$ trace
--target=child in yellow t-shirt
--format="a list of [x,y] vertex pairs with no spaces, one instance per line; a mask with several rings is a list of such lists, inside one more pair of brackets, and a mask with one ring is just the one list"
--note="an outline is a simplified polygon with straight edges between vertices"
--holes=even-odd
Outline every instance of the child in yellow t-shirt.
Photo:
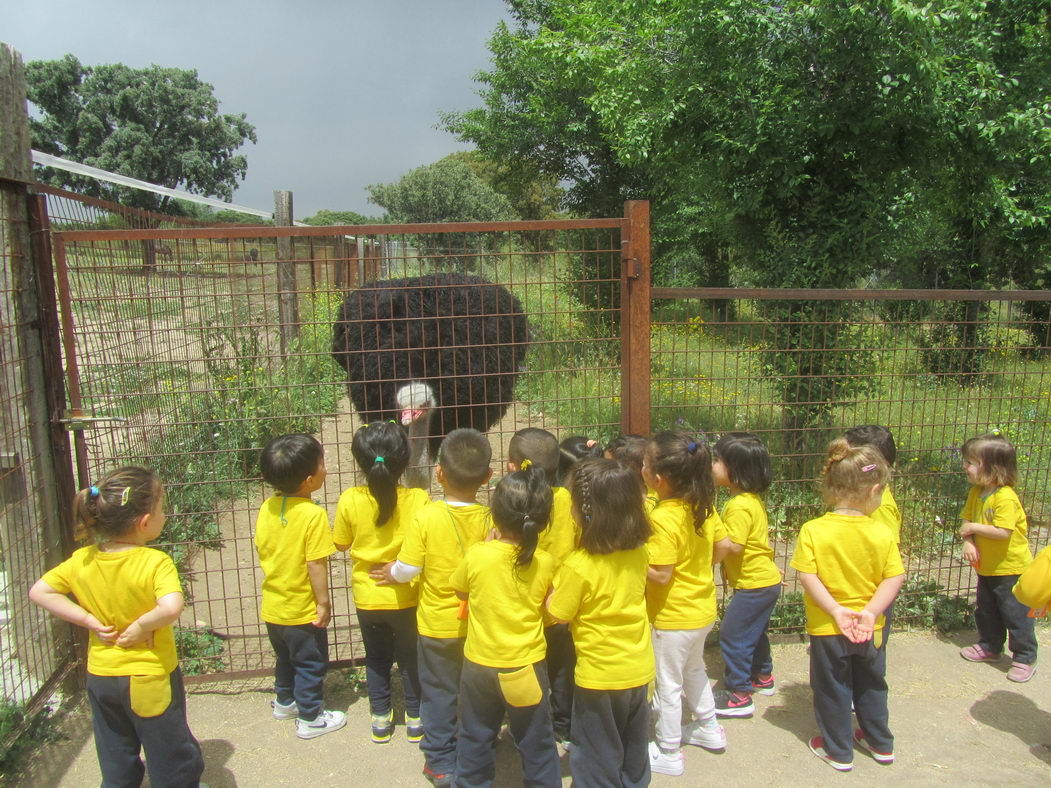
[[769,619],[780,594],[782,578],[769,543],[767,513],[761,496],[772,484],[772,464],[766,447],[758,437],[750,433],[734,432],[725,434],[715,443],[712,470],[715,485],[728,489],[731,495],[722,512],[722,519],[730,539],[729,552],[723,562],[725,576],[734,593],[726,607],[720,627],[719,640],[725,667],[725,690],[716,694],[716,714],[725,717],[750,717],[754,712],[753,693],[774,694],[773,666],[767,631]]
[[451,431],[444,439],[439,449],[436,477],[444,492],[444,498],[422,507],[408,527],[397,561],[370,571],[378,585],[406,583],[419,575],[420,586],[417,616],[419,664],[421,695],[420,713],[424,731],[421,747],[425,757],[424,774],[435,786],[451,785],[456,759],[457,702],[468,622],[449,579],[469,548],[484,539],[489,529],[489,508],[476,502],[477,490],[491,478],[491,448],[485,435],[473,429],[464,428]]
[[[81,529],[98,542],[76,550],[70,558],[49,571],[30,589],[29,599],[59,618],[89,630],[87,692],[92,711],[96,748],[104,785],[140,785],[147,769],[153,785],[197,786],[204,767],[201,750],[187,724],[185,696],[172,627],[183,609],[183,596],[176,568],[168,554],[144,546],[159,537],[165,523],[163,486],[151,470],[129,465],[106,474],[98,484],[77,493],[73,505],[74,516]],[[140,748],[145,751],[146,767],[140,759]]]
[[[894,758],[887,703],[886,650],[880,647],[884,623],[882,614],[903,585],[905,575],[898,549],[889,531],[869,516],[879,507],[883,488],[890,479],[890,469],[880,452],[869,446],[853,448],[842,438],[831,442],[822,476],[822,493],[830,512],[802,525],[791,564],[796,569],[805,592],[807,631],[810,636],[810,678],[815,714],[821,734],[808,740],[810,751],[840,772],[852,769],[854,747],[866,750],[880,763],[890,764]],[[852,736],[851,702],[861,727]]]
[[998,662],[1006,639],[1013,655],[1013,662],[1006,678],[1015,682],[1027,682],[1034,675],[1037,657],[1037,643],[1033,621],[1026,607],[1010,593],[1023,571],[1032,561],[1027,535],[1027,518],[1013,486],[1018,478],[1015,448],[998,432],[967,440],[961,450],[965,471],[972,486],[961,514],[963,522],[959,532],[964,541],[963,557],[975,567],[978,575],[975,619],[979,637],[977,644],[961,649],[963,659],[974,662]]
[[1013,589],[1013,593],[1017,600],[1030,609],[1030,617],[1045,617],[1051,604],[1051,546],[1045,548],[1035,557],[1033,561],[1021,574]]
[[400,486],[399,481],[409,462],[410,450],[407,436],[403,428],[391,421],[380,421],[361,426],[354,434],[351,450],[360,471],[365,475],[367,485],[349,488],[341,495],[337,508],[333,537],[337,551],[349,551],[353,561],[351,585],[365,656],[366,678],[371,714],[371,739],[375,744],[391,741],[394,729],[391,695],[391,668],[397,660],[405,697],[406,737],[411,742],[419,742],[423,735],[420,713],[416,617],[418,590],[415,584],[378,586],[369,573],[373,568],[394,561],[401,549],[405,532],[417,511],[430,501],[425,490]]
[[323,684],[328,662],[327,626],[331,616],[327,558],[335,552],[326,510],[311,501],[310,495],[322,487],[327,476],[323,450],[317,439],[305,434],[291,434],[273,437],[262,450],[260,463],[263,479],[277,491],[260,506],[256,522],[255,545],[263,575],[261,614],[276,658],[275,673],[276,700],[272,701],[273,716],[278,719],[297,718],[296,735],[303,739],[312,739],[343,727],[347,721],[344,712],[325,710]]
[[633,477],[634,471],[615,461],[602,458],[582,460],[574,469],[568,482],[573,504],[573,515],[580,529],[580,545],[563,562],[555,578],[547,609],[556,619],[570,623],[577,655],[575,678],[570,766],[575,785],[648,785],[650,778],[647,744],[651,727],[648,687],[654,676],[654,661],[645,601],[647,562],[645,543],[651,531],[643,506],[642,488]]
[[603,457],[603,450],[596,440],[579,435],[574,435],[563,439],[559,445],[559,455],[556,484],[560,486],[565,486],[575,464],[583,459],[599,457]]
[[559,787],[562,783],[550,712],[547,672],[544,662],[543,608],[556,567],[552,556],[538,547],[539,538],[549,527],[552,496],[546,473],[539,465],[531,464],[527,470],[511,472],[498,483],[490,503],[496,538],[472,546],[449,580],[458,597],[468,602],[468,626],[460,684],[456,771],[457,786],[490,786],[495,776],[495,744],[505,714],[530,785]]
[[[568,625],[554,623],[550,618],[545,624],[546,656],[545,660],[549,683],[553,727],[556,740],[564,745],[571,740],[571,715],[575,651]],[[537,428],[526,428],[516,432],[509,442],[507,470],[513,471],[536,467],[542,470],[549,485],[553,484],[557,474],[560,455],[558,440],[551,432]],[[577,540],[576,527],[571,514],[571,501],[569,491],[563,486],[553,486],[552,491],[552,506],[549,525],[540,531],[538,547],[554,559],[556,570],[566,556],[575,548]]]
[[[656,491],[660,500],[649,516],[654,531],[647,544],[650,566],[648,574],[647,607],[653,630],[653,644],[656,667],[654,705],[658,712],[655,741],[649,745],[650,769],[662,774],[679,775],[684,772],[683,742],[718,752],[726,748],[726,735],[716,718],[715,702],[706,671],[703,652],[705,641],[716,620],[717,608],[713,564],[720,562],[730,548],[726,530],[714,506],[716,493],[712,473],[712,460],[707,444],[684,432],[668,431],[657,434],[651,441],[644,460],[643,473],[647,486]],[[682,726],[682,708],[684,696],[692,719]]]
[[[635,434],[624,434],[613,439],[605,446],[603,457],[616,460],[635,470],[638,475],[639,482],[645,486],[642,476],[642,468],[645,456],[649,443],[649,439],[641,435]],[[651,511],[656,505],[658,501],[657,493],[646,487],[645,505],[647,512]]]

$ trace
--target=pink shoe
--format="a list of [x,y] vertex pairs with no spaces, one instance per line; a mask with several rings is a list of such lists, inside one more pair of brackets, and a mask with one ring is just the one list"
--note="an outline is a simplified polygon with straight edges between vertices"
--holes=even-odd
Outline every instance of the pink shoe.
[[1014,662],[1006,675],[1008,679],[1015,682],[1022,683],[1029,681],[1034,675],[1036,668],[1036,664],[1026,664]]
[[995,662],[1001,660],[1002,653],[992,653],[985,650],[982,646],[976,644],[960,650],[960,656],[966,660],[973,662]]

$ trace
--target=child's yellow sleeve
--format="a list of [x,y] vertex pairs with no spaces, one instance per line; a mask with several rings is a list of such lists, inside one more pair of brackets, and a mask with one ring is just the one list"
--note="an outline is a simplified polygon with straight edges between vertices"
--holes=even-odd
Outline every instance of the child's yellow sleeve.
[[1051,545],[1040,552],[1030,565],[1023,571],[1013,589],[1014,596],[1023,604],[1034,610],[1042,610],[1051,604]]

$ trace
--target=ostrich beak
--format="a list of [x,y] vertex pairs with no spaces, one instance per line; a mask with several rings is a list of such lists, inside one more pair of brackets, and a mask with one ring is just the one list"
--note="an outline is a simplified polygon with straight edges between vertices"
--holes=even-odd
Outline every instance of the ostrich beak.
[[400,419],[402,426],[408,426],[420,418],[426,413],[426,409],[417,409],[407,408],[401,411]]

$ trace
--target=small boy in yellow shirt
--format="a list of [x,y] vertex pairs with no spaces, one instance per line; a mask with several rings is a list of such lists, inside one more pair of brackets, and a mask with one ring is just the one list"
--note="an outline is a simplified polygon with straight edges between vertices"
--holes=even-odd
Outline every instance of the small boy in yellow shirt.
[[417,613],[419,659],[418,666],[421,692],[420,715],[424,731],[421,746],[425,756],[424,776],[436,786],[450,786],[456,763],[457,702],[468,623],[449,579],[470,547],[485,538],[490,527],[488,507],[476,502],[477,490],[491,478],[491,448],[485,435],[474,429],[455,429],[445,437],[439,450],[436,477],[444,492],[444,498],[422,507],[409,525],[397,560],[372,570],[369,575],[380,585],[408,582],[420,575],[420,591]]
[[297,737],[311,739],[343,727],[347,721],[343,712],[324,710],[323,684],[328,662],[327,626],[331,616],[327,560],[335,551],[326,510],[311,501],[310,495],[323,486],[327,473],[321,444],[310,435],[292,434],[275,437],[264,446],[260,462],[263,479],[277,491],[262,504],[256,521],[255,544],[264,575],[261,614],[276,656],[275,677],[276,700],[272,701],[273,716],[278,719],[297,718]]

